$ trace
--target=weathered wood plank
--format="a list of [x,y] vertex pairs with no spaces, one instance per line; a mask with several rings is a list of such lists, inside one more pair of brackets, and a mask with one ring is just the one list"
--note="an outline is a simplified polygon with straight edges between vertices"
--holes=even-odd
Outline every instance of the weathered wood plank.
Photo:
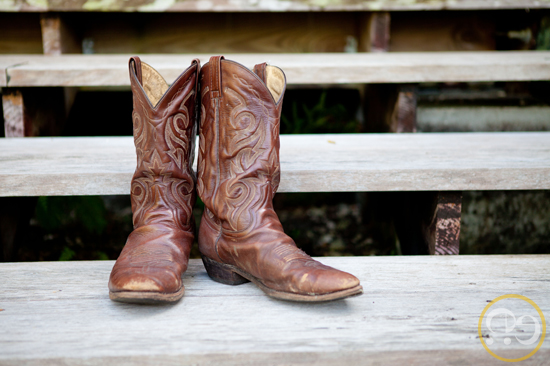
[[[533,133],[493,133],[391,134],[281,135],[281,192],[368,191],[432,191],[550,189],[550,132]],[[130,183],[136,160],[132,137],[113,138],[44,138],[0,140],[0,196],[129,194]]]
[[425,105],[418,108],[418,128],[423,131],[436,132],[457,131],[550,131],[550,106],[442,106],[433,106]]
[[9,67],[13,67],[19,63],[23,63],[27,61],[26,60],[27,55],[23,56],[24,55],[12,56],[0,55],[0,87],[4,87],[7,86],[7,71]]
[[87,53],[106,54],[128,54],[132,53],[151,54],[199,54],[286,53],[309,53],[342,52],[347,48],[353,48],[357,27],[358,14],[351,12],[330,13],[324,12],[295,12],[291,13],[169,13],[144,15],[120,14],[115,16],[111,13],[94,14],[94,21],[87,26],[85,35],[87,44],[93,43],[92,47],[87,47]]
[[[192,260],[183,280],[187,292],[180,302],[172,306],[144,306],[114,303],[108,299],[107,280],[114,261],[88,262],[18,263],[0,263],[0,325],[0,364],[5,365],[122,365],[137,364],[189,365],[315,364],[319,365],[352,364],[368,365],[392,362],[396,364],[473,364],[496,365],[502,364],[484,350],[478,337],[478,319],[487,302],[505,294],[521,294],[535,301],[547,317],[550,312],[550,255],[524,256],[432,256],[319,258],[322,262],[353,273],[361,280],[365,290],[364,295],[336,302],[317,304],[290,303],[267,298],[255,285],[227,286],[211,281],[199,260]],[[526,354],[525,349],[516,342],[514,336],[525,338],[526,333],[515,327],[511,333],[492,333],[496,351],[509,356]],[[550,343],[545,341],[538,353],[521,364],[540,365],[546,363],[550,354]],[[529,309],[520,303],[509,303],[508,308],[517,315]],[[501,342],[506,335],[515,341],[508,348]]]
[[0,87],[5,87],[7,84],[7,77],[6,66],[4,66],[0,64]]
[[398,10],[402,11],[419,10],[470,10],[493,9],[527,9],[550,8],[550,2],[546,0],[413,0],[409,1],[397,0],[373,0],[369,1],[357,0],[332,0],[328,1],[308,0],[266,0],[262,1],[246,0],[215,0],[206,2],[198,0],[115,0],[111,1],[89,0],[76,1],[34,0],[5,0],[0,3],[0,11],[139,11],[143,12],[180,11],[218,12],[227,11],[314,11],[318,10],[337,11],[381,11]]
[[[240,62],[250,67],[262,60],[282,68],[286,72],[288,84],[325,84],[442,82],[550,80],[550,52],[536,51],[508,52],[452,52],[430,53],[372,53],[338,54],[333,53],[317,54],[242,54],[226,55],[226,58]],[[9,76],[8,86],[114,86],[129,85],[127,65],[129,55],[64,55],[56,57],[31,56],[19,56],[19,65],[6,69]],[[191,62],[192,58],[199,57],[204,64],[211,55],[144,55],[143,60],[151,64],[171,83]],[[0,55],[0,64],[4,62]]]

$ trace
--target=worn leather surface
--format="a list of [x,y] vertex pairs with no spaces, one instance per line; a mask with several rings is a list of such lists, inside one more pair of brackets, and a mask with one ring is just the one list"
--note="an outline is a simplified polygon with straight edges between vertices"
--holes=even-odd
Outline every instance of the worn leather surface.
[[149,80],[142,80],[143,75],[140,58],[135,57],[130,60],[130,75],[134,109],[133,116],[134,139],[137,156],[137,167],[131,183],[131,196],[134,230],[130,235],[111,273],[109,287],[111,292],[126,291],[172,293],[182,289],[181,277],[187,268],[189,255],[194,238],[194,225],[192,210],[196,197],[195,188],[195,177],[192,167],[196,131],[195,114],[196,91],[200,66],[197,60],[169,87],[154,108],[145,91],[152,85],[142,86]]
[[268,75],[265,64],[256,65],[253,73],[242,65],[219,57],[212,58],[201,70],[201,114],[198,171],[198,193],[206,206],[199,233],[199,247],[201,254],[215,261],[235,266],[257,278],[270,289],[297,294],[316,295],[331,293],[359,286],[359,280],[352,275],[324,265],[312,259],[298,248],[292,239],[284,233],[282,226],[273,208],[272,199],[277,190],[280,176],[279,153],[279,126],[284,88],[279,94],[279,99],[275,101],[265,83]]

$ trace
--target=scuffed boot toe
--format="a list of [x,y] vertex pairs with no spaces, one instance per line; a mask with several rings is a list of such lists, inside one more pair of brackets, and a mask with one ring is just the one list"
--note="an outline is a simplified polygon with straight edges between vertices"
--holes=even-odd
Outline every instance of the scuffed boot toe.
[[165,268],[154,271],[148,271],[158,273],[141,273],[134,268],[118,270],[114,267],[109,283],[109,295],[112,300],[124,302],[139,303],[168,303],[178,301],[184,295],[184,288],[180,277]]
[[318,276],[312,285],[314,294],[318,296],[323,296],[331,299],[332,300],[346,297],[363,293],[362,292],[362,287],[358,278],[346,272],[331,268],[330,270],[326,270],[316,274]]

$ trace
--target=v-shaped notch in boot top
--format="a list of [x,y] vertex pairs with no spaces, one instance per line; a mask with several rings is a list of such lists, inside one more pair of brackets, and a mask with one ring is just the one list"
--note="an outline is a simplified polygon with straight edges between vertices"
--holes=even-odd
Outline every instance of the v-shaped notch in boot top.
[[[171,87],[160,73],[147,63],[141,61],[139,57],[135,56],[130,59],[130,72],[133,73],[141,87],[146,97],[153,108],[156,108],[168,92]],[[200,63],[198,59],[195,59],[190,66],[181,73],[172,85],[176,84],[182,77],[185,74],[196,64],[197,68],[196,72],[200,72]]]
[[265,85],[269,91],[272,97],[275,104],[279,104],[285,91],[286,87],[286,78],[284,72],[278,67],[270,65],[267,65],[267,63],[264,63],[255,65],[253,71],[260,79]]
[[168,84],[159,72],[157,71],[147,63],[142,62],[141,64],[142,86],[148,99],[153,107],[157,106],[160,100],[169,88]]

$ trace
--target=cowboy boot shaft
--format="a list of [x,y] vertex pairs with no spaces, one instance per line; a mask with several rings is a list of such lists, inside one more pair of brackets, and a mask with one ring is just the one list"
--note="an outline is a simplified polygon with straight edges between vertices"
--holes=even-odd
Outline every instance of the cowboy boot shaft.
[[[208,257],[236,265],[240,256],[245,255],[247,259],[243,265],[257,275],[272,271],[256,259],[274,248],[270,243],[294,245],[293,240],[286,235],[273,208],[272,199],[278,186],[280,175],[279,152],[279,130],[281,102],[284,90],[284,74],[280,71],[281,77],[277,104],[265,83],[265,71],[259,76],[238,63],[214,57],[201,69],[201,117],[198,170],[198,194],[206,205],[199,233],[199,251]],[[259,70],[266,69],[264,65],[258,65]]]
[[[130,73],[131,85],[133,96],[133,131],[137,157],[137,166],[131,182],[131,196],[134,227],[159,223],[174,225],[186,230],[191,230],[192,208],[195,201],[195,177],[192,167],[196,131],[195,116],[196,83],[199,66],[189,68],[166,90],[162,87],[152,88],[151,84],[158,85],[162,82],[141,84],[144,72]],[[133,58],[130,64],[148,71],[146,75],[150,79],[157,74],[147,64],[140,62],[138,58]]]
[[207,209],[219,219],[224,230],[242,233],[249,232],[264,221],[257,216],[263,212],[272,210],[272,198],[278,186],[280,173],[279,156],[279,142],[280,104],[276,104],[270,92],[260,78],[239,64],[230,61],[214,58],[201,69],[201,115],[198,186],[198,191]]

